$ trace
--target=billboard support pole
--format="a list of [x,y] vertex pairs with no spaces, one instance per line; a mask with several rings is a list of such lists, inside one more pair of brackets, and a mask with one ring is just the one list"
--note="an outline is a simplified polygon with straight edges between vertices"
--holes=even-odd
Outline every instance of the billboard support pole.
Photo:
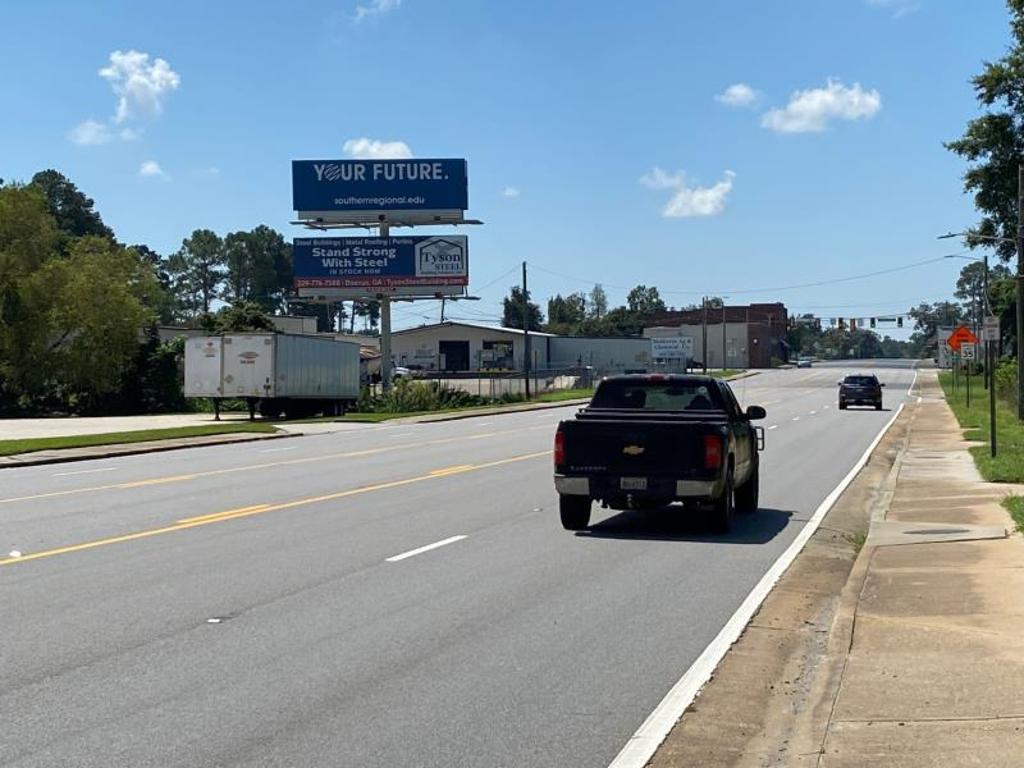
[[[389,296],[385,294],[380,298],[381,336],[381,372],[382,390],[386,392],[390,389],[392,376],[391,343],[391,301]],[[379,225],[379,238],[389,238],[389,224],[382,221]]]

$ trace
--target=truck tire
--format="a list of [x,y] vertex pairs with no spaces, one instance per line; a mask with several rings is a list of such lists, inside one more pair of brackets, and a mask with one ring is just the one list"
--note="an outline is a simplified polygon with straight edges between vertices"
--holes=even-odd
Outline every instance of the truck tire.
[[882,403],[879,399],[879,401],[875,403],[875,409],[879,411],[882,410]]
[[847,406],[847,405],[844,401],[840,401],[838,406],[840,410],[846,410]]
[[759,463],[755,463],[754,468],[746,483],[735,490],[735,503],[736,511],[742,514],[750,514],[756,512],[759,506]]
[[586,496],[572,496],[564,495],[559,497],[559,508],[562,527],[568,530],[575,531],[584,530],[588,527],[591,513],[591,499]]
[[713,500],[710,515],[710,522],[713,529],[719,533],[728,533],[731,528],[735,516],[734,477],[731,465],[726,474],[724,487],[720,496]]

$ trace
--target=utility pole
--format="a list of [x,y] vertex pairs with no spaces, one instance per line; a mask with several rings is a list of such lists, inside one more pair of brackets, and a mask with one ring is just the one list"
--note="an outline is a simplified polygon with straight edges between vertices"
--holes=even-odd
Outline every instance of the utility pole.
[[529,305],[527,287],[527,261],[522,261],[522,294],[523,316],[524,344],[524,354],[523,361],[525,393],[527,399],[531,398],[530,375],[530,371],[531,345],[529,333]]
[[[990,445],[990,452],[993,459],[997,454],[996,418],[995,399],[996,395],[995,390],[994,371],[996,360],[996,352],[991,340],[986,338],[984,342],[985,354],[985,365],[987,376],[989,399]],[[988,256],[987,251],[984,255],[984,313],[986,317],[991,315],[991,309],[989,289],[989,273]]]
[[707,334],[708,312],[708,299],[705,295],[702,300],[703,317],[702,328],[702,364],[706,374],[708,369],[707,360]]
[[726,331],[727,325],[726,308],[726,304],[723,298],[722,309],[722,323],[723,345],[722,347],[723,351],[723,359],[722,363],[723,375],[726,368],[727,352],[727,336]]
[[442,324],[445,320],[445,302],[446,300],[444,296],[442,296],[441,301],[440,321]]
[[1024,164],[1018,164],[1017,232],[1015,236],[1017,255],[1016,317],[1017,343],[1017,406],[1018,420],[1024,420]]

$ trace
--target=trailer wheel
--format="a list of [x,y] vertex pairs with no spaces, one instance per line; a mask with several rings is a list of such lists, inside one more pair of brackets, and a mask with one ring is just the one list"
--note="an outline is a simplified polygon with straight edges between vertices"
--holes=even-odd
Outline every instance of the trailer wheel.
[[591,499],[586,496],[572,496],[564,495],[559,497],[559,507],[561,523],[566,530],[577,531],[584,530],[588,527],[591,513]]

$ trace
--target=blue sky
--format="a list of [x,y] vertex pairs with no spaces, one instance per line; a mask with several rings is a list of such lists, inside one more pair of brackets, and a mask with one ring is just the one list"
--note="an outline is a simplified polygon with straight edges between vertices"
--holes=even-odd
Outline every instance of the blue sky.
[[[457,0],[301,0],[294,2],[6,2],[0,16],[1,178],[23,180],[47,166],[63,171],[90,196],[121,239],[171,253],[194,228],[209,227],[221,233],[265,223],[292,237],[307,234],[291,224],[290,159],[343,156],[346,141],[399,142],[416,157],[467,157],[470,177],[470,214],[487,222],[470,230],[471,290],[484,300],[454,307],[455,316],[494,321],[520,260],[531,263],[531,288],[536,300],[604,284],[614,305],[637,283],[659,286],[668,304],[687,305],[704,293],[729,294],[731,303],[782,300],[792,309],[828,317],[881,315],[948,295],[962,261],[953,260],[865,280],[785,291],[763,290],[881,270],[958,251],[956,242],[934,240],[937,234],[971,225],[977,217],[961,188],[962,163],[943,148],[978,111],[968,79],[1008,45],[1007,11],[1000,0],[685,0],[623,3]],[[435,303],[397,308],[401,325],[438,317]]]

